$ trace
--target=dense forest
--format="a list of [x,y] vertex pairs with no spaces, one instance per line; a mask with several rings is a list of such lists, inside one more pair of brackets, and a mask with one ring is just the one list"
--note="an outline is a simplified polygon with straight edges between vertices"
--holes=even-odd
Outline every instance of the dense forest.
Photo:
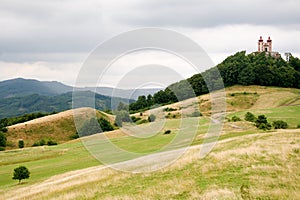
[[227,57],[222,63],[200,74],[197,74],[185,80],[177,82],[158,92],[153,95],[144,96],[140,96],[137,101],[129,105],[129,109],[131,113],[147,109],[157,104],[167,104],[176,102],[195,96],[208,93],[209,91],[218,90],[224,86],[226,87],[236,85],[253,85],[270,86],[287,87],[300,88],[300,59],[291,56],[288,62],[280,58],[275,58],[264,53],[246,55],[245,51],[236,53],[235,55]]

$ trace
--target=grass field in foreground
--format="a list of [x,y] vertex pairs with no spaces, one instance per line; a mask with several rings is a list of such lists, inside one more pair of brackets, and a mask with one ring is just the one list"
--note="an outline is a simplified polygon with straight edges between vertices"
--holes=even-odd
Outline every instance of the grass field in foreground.
[[[267,132],[237,137],[221,141],[208,156],[203,159],[198,159],[199,149],[190,150],[187,154],[169,167],[152,173],[140,174],[133,174],[120,172],[109,169],[96,170],[92,169],[77,177],[72,177],[69,181],[56,182],[50,186],[46,183],[51,183],[57,179],[59,181],[61,177],[57,175],[56,179],[52,179],[47,182],[34,185],[24,185],[23,188],[12,188],[5,192],[0,193],[5,198],[10,198],[17,195],[21,198],[40,199],[151,199],[196,199],[200,197],[203,199],[244,199],[248,199],[300,199],[300,171],[299,167],[300,163],[300,130],[282,130],[275,132]],[[244,189],[241,191],[242,185]]]
[[1,189],[14,186],[18,183],[14,180],[12,180],[13,169],[21,165],[27,166],[31,173],[29,181],[24,180],[31,184],[45,179],[55,175],[78,169],[81,169],[99,164],[97,160],[92,157],[79,140],[78,140],[71,143],[67,143],[55,146],[34,147],[8,151],[0,152],[0,187]]

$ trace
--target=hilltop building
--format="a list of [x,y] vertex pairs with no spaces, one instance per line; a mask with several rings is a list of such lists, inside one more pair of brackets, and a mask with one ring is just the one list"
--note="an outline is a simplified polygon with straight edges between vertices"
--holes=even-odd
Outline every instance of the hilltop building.
[[261,35],[258,41],[258,51],[256,52],[254,52],[254,54],[261,53],[261,52],[265,52],[267,56],[268,55],[276,58],[280,58],[281,56],[279,52],[275,52],[271,50],[273,50],[272,41],[270,37],[271,36],[269,36],[267,41],[265,43],[262,37]]

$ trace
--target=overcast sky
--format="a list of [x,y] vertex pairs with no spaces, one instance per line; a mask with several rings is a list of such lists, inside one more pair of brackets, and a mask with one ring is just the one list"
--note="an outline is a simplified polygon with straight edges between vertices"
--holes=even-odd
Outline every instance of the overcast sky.
[[[257,41],[260,35],[266,40],[269,35],[273,41],[273,50],[282,53],[289,52],[298,57],[300,56],[300,14],[299,10],[300,4],[299,0],[213,0],[206,1],[196,0],[153,0],[149,1],[143,0],[83,0],[0,0],[0,80],[12,79],[17,77],[30,78],[41,80],[55,80],[74,86],[80,68],[89,55],[98,45],[116,35],[129,30],[146,27],[154,27],[171,29],[185,35],[198,43],[208,54],[216,64],[221,62],[226,57],[238,51],[245,50],[249,53],[257,50]],[[187,70],[180,71],[182,77],[186,78],[194,74],[193,70],[188,70],[184,63],[174,56],[155,52],[147,51],[125,57],[115,63],[115,68],[103,81],[103,85],[116,85],[122,74],[122,69],[131,66],[155,64],[156,65],[180,66]],[[164,85],[178,80],[170,78]]]

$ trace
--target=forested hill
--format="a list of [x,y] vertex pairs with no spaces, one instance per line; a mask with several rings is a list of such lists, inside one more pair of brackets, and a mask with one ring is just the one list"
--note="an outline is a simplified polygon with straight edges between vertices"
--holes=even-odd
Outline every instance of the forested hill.
[[[265,54],[264,52],[256,55],[252,54],[247,55],[244,50],[226,58],[223,62],[212,68],[200,74],[197,74],[185,80],[173,84],[169,86],[164,90],[159,91],[152,96],[150,95],[146,96],[140,96],[136,102],[129,105],[131,112],[146,109],[156,104],[166,104],[189,98],[195,95],[199,95],[208,93],[208,86],[211,90],[221,89],[223,81],[225,87],[236,85],[251,85],[272,86],[287,87],[300,88],[300,59],[291,56],[289,62],[286,61],[281,58],[274,58]],[[217,76],[217,71],[219,71],[221,77]],[[193,91],[190,90],[188,84],[193,88]],[[209,80],[207,87],[205,80]]]

